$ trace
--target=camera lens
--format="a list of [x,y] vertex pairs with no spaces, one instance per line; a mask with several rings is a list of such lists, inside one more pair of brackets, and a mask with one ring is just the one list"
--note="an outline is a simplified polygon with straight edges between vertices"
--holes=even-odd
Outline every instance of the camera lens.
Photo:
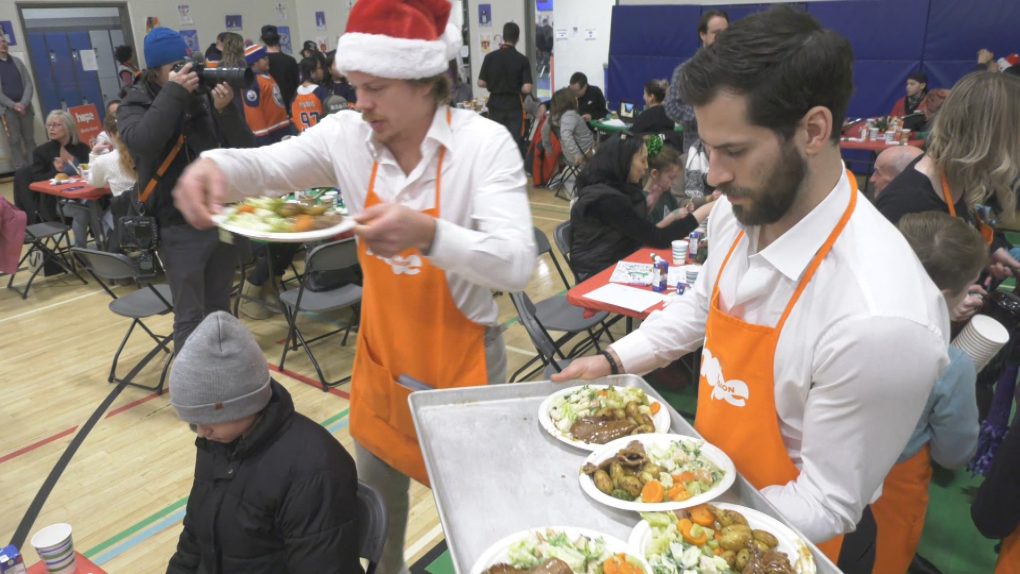
[[254,74],[252,70],[248,68],[207,68],[202,69],[201,76],[202,81],[209,85],[213,86],[224,83],[236,88],[247,88],[251,86],[254,81]]

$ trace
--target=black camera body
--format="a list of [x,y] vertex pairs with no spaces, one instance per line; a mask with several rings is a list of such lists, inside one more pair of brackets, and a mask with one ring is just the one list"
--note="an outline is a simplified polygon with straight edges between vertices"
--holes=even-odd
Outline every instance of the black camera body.
[[247,89],[254,83],[254,72],[249,68],[231,68],[209,67],[198,59],[188,58],[179,63],[172,69],[177,73],[187,64],[192,64],[191,71],[198,75],[200,82],[199,88],[196,89],[196,93],[208,93],[216,86],[222,83],[226,83],[236,89]]
[[150,276],[155,274],[154,259],[154,252],[158,242],[158,232],[156,218],[145,216],[127,216],[120,219],[119,238],[122,250],[138,251],[137,263],[141,276]]

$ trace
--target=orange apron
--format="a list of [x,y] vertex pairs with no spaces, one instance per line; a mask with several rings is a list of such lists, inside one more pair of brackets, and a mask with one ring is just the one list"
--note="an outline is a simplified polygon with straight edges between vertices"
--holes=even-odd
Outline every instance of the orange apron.
[[[975,217],[975,223],[979,231],[986,243],[986,245],[990,247],[994,239],[994,229],[979,219]],[[944,175],[941,179],[943,189],[944,197],[948,207],[949,213],[953,218],[957,216],[955,207],[953,203],[950,187]]]
[[[730,249],[717,276],[707,320],[695,428],[709,442],[720,448],[730,456],[739,472],[758,490],[775,485],[784,485],[796,479],[800,472],[789,458],[779,429],[774,392],[774,365],[776,348],[783,326],[809,282],[848,222],[856,206],[858,191],[856,178],[851,175],[849,179],[852,192],[848,205],[840,220],[811,262],[775,328],[746,323],[722,312],[719,306],[719,282],[729,260],[744,235],[741,231]],[[840,536],[818,546],[835,564],[838,560],[843,537]]]
[[930,444],[926,444],[917,454],[908,460],[895,465],[885,479],[881,498],[870,506],[877,524],[876,557],[873,574],[906,574],[915,555],[923,530],[929,497],[928,490],[932,475],[932,468],[930,460]]
[[[416,249],[410,249],[393,258],[382,258],[369,252],[366,242],[359,241],[358,250],[364,281],[361,321],[352,378],[351,407],[351,435],[357,442],[393,468],[427,486],[429,482],[408,403],[409,390],[396,382],[402,374],[438,389],[487,385],[488,381],[484,345],[485,327],[467,319],[452,298],[444,271],[434,266]],[[441,174],[446,149],[439,151],[434,208],[423,213],[438,219],[440,215]],[[365,205],[366,209],[382,202],[373,190],[379,165],[377,161],[373,167]]]
[[1020,574],[1020,528],[1004,540],[1000,551],[1000,555],[996,565],[995,574]]

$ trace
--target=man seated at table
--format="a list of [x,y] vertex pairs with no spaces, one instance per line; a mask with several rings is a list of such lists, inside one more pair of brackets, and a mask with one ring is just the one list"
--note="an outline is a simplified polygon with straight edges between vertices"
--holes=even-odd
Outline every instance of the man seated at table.
[[578,112],[586,123],[596,119],[596,121],[604,119],[607,114],[607,103],[604,95],[601,89],[596,86],[589,85],[586,75],[580,72],[576,72],[570,78],[569,88],[573,91],[578,100]]
[[919,156],[923,154],[922,149],[911,146],[899,146],[897,147],[889,147],[879,154],[875,161],[870,181],[874,190],[874,198],[876,201],[883,190]]
[[906,83],[906,95],[896,103],[890,115],[894,117],[904,117],[914,113],[924,98],[928,91],[928,80],[927,75],[921,72],[915,72],[910,75]]
[[54,110],[46,117],[46,129],[49,140],[33,150],[31,164],[16,171],[14,182],[14,197],[16,206],[26,213],[29,225],[43,221],[54,221],[57,217],[57,201],[55,196],[41,194],[28,189],[32,183],[50,180],[60,174],[74,173],[73,161],[88,163],[90,151],[89,146],[81,142],[76,124],[68,112],[61,110]]
[[949,322],[944,300],[902,235],[860,195],[839,156],[840,129],[853,89],[851,44],[802,11],[780,5],[736,21],[709,49],[700,51],[681,71],[682,99],[695,107],[701,141],[710,152],[709,182],[723,192],[708,225],[712,246],[694,289],[646,320],[640,328],[598,356],[575,361],[553,380],[589,379],[619,372],[646,373],[704,345],[695,429],[730,456],[739,472],[846,574],[871,574],[875,555],[876,526],[868,505],[879,497],[882,482],[906,446],[937,378],[946,369]]

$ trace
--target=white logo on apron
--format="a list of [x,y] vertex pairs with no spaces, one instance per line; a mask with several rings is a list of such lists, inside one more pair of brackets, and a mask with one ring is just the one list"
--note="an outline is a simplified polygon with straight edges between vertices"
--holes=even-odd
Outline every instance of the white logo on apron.
[[703,360],[700,374],[705,377],[707,382],[712,388],[711,399],[716,400],[724,400],[735,407],[744,407],[749,396],[749,388],[745,382],[738,380],[726,381],[719,362],[706,347],[703,351]]
[[371,249],[368,249],[366,254],[375,256],[390,265],[392,272],[396,275],[416,275],[420,273],[422,265],[422,261],[419,255],[416,254],[406,258],[399,255],[391,258],[381,257],[373,253]]

